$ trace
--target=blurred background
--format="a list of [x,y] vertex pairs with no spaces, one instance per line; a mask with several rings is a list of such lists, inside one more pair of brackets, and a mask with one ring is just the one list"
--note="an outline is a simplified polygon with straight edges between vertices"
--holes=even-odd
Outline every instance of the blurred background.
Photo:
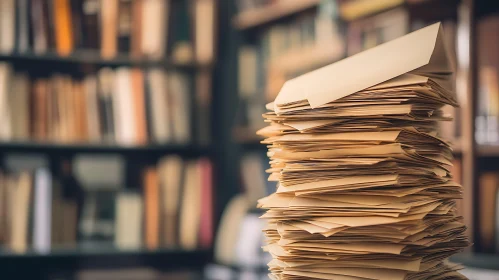
[[261,116],[267,103],[273,100],[286,80],[388,41],[438,21],[443,23],[446,45],[456,73],[455,88],[461,107],[446,109],[456,120],[441,126],[440,133],[454,144],[454,179],[464,185],[465,194],[458,206],[474,243],[473,247],[452,259],[465,265],[464,273],[472,279],[499,279],[499,2],[491,0],[117,0],[0,0],[0,274],[2,278],[35,279],[267,279],[267,263],[271,256],[261,251],[263,221],[258,219],[262,212],[256,208],[256,200],[273,192],[276,186],[267,182],[265,170],[269,167],[265,147],[255,133],[265,125]]

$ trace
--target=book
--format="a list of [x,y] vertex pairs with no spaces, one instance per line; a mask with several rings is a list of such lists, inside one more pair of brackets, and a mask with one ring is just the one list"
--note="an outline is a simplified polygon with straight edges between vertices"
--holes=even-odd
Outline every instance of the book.
[[115,125],[115,120],[119,120],[117,105],[113,97],[113,88],[115,81],[115,73],[109,68],[104,68],[99,71],[98,76],[99,113],[102,117],[101,122],[101,134],[104,141],[112,141],[117,139],[117,135],[121,135],[121,132],[117,132],[119,128]]
[[101,33],[100,43],[101,41],[101,56],[106,59],[114,58],[117,54],[118,48],[118,0],[112,0],[108,1],[101,1],[101,9],[100,7],[101,15],[101,25],[100,23],[101,30],[100,35]]
[[133,1],[132,6],[132,21],[131,40],[130,53],[133,58],[138,58],[143,55],[142,44],[144,34],[142,34],[143,26],[142,28],[143,22],[142,18],[143,14],[143,1]]
[[199,228],[201,217],[201,209],[200,205],[201,201],[201,189],[200,183],[201,183],[199,163],[194,161],[186,162],[186,170],[181,201],[179,228],[179,244],[182,249],[187,250],[194,250],[198,246],[199,238]]
[[16,180],[10,187],[12,188],[13,200],[12,216],[10,248],[17,253],[24,253],[28,248],[30,212],[31,196],[32,189],[31,182],[31,176],[27,173],[21,173]]
[[211,114],[212,94],[212,74],[208,71],[201,71],[196,74],[195,80],[195,85],[196,93],[195,97],[196,103],[194,115],[197,117],[195,121],[197,129],[196,134],[196,139],[198,140],[198,144],[203,145],[207,145],[210,143],[211,139],[212,123],[211,125],[212,118]]
[[122,193],[118,195],[116,203],[115,234],[115,243],[118,248],[129,249],[140,248],[142,245],[142,226],[143,204],[142,197],[136,193]]
[[195,10],[191,13],[194,15],[194,32],[195,56],[197,61],[201,63],[209,63],[213,61],[214,57],[214,42],[215,23],[216,13],[214,0],[194,0],[193,9]]
[[214,211],[213,203],[214,205],[213,173],[213,169],[211,163],[208,159],[200,159],[198,163],[199,167],[200,189],[201,187],[200,196],[201,196],[200,211],[199,240],[199,246],[202,248],[210,248],[212,243],[214,231],[214,216],[213,209]]
[[158,175],[162,200],[162,227],[161,231],[163,236],[162,245],[168,248],[174,248],[178,243],[178,210],[180,203],[180,191],[183,181],[183,160],[178,156],[169,156],[162,158],[158,165]]
[[[84,49],[98,49],[100,46],[101,39],[100,37],[101,31],[99,27],[99,21],[101,9],[101,4],[99,0],[83,0],[82,5],[82,24],[82,44]],[[140,1],[133,1],[136,2],[142,2]]]
[[131,87],[132,89],[134,113],[136,126],[135,131],[135,143],[142,145],[147,144],[148,140],[146,112],[147,107],[146,106],[144,87],[145,80],[143,71],[136,68],[131,70],[131,75],[132,83]]
[[142,30],[141,32],[142,36],[141,49],[143,54],[150,59],[159,59],[165,56],[166,48],[166,38],[168,38],[168,23],[170,8],[170,0],[144,0],[142,4]]
[[155,249],[159,248],[159,212],[160,210],[158,177],[157,172],[155,168],[150,167],[145,170],[143,177],[144,196],[145,202],[144,206],[145,210],[145,244],[148,249]]
[[71,4],[69,0],[52,0],[52,10],[53,8],[52,18],[54,21],[55,47],[58,55],[63,56],[68,56],[74,49],[74,43],[72,25],[73,25],[72,18],[71,8]]
[[63,187],[58,177],[53,180],[51,208],[51,246],[64,246],[64,241],[63,237],[64,225],[63,214],[64,216],[63,199]]
[[136,136],[135,130],[137,126],[137,121],[135,113],[134,115],[133,93],[132,88],[133,84],[132,75],[132,70],[125,67],[121,67],[116,70],[112,94],[113,98],[114,126],[116,130],[116,141],[121,144],[126,145],[131,145],[136,143]]
[[175,143],[183,144],[191,142],[191,128],[189,124],[191,123],[191,112],[189,94],[190,90],[188,77],[179,72],[170,72],[168,75],[168,85],[169,103],[167,109],[170,113],[172,128],[173,139]]
[[94,75],[88,75],[84,80],[84,89],[87,107],[86,122],[87,126],[86,130],[88,134],[88,141],[93,142],[98,142],[102,138],[101,134],[102,130],[100,121],[99,121],[102,117],[99,110],[99,101],[97,83],[97,77]]
[[134,1],[128,0],[119,0],[118,5],[118,23],[117,32],[118,40],[117,38],[118,52],[121,53],[129,53],[131,49],[131,39],[133,27],[132,26],[133,21],[132,17],[133,9],[132,11]]
[[11,138],[11,125],[10,108],[9,103],[10,81],[12,73],[12,69],[10,65],[6,63],[0,63],[0,114],[1,118],[0,135],[0,139],[5,140]]
[[481,248],[486,252],[495,252],[495,246],[497,235],[495,231],[496,216],[496,209],[492,206],[497,205],[496,197],[499,185],[499,174],[496,172],[485,172],[479,176],[479,196],[480,200],[479,215],[479,227]]
[[169,92],[167,74],[159,69],[150,69],[147,74],[147,91],[150,97],[149,118],[151,133],[151,138],[154,142],[161,143],[165,143],[170,141],[173,139],[172,134],[172,115],[169,103]]
[[43,168],[36,170],[34,177],[34,207],[33,230],[33,236],[32,245],[34,250],[39,253],[44,254],[49,253],[51,246],[51,207],[52,185],[52,178],[49,170]]
[[13,85],[12,89],[16,94],[9,95],[10,103],[10,107],[15,114],[12,114],[11,118],[12,126],[12,138],[17,139],[28,139],[30,134],[29,131],[29,118],[30,114],[29,105],[29,98],[30,92],[29,77],[25,74],[15,75],[13,82],[12,81]]
[[31,17],[31,29],[33,45],[33,51],[38,54],[47,52],[49,45],[48,31],[49,26],[48,21],[48,16],[47,5],[44,5],[43,0],[31,0],[31,9],[30,13]]
[[13,52],[16,44],[16,7],[15,0],[5,0],[0,3],[0,34],[1,38],[0,42],[0,52],[7,54]]
[[171,6],[172,12],[170,13],[172,16],[171,20],[172,24],[172,28],[170,28],[170,40],[168,49],[173,60],[174,61],[180,63],[188,63],[194,61],[195,57],[192,35],[192,22],[189,17],[190,11],[188,1],[172,1]]
[[6,241],[7,233],[6,234],[7,228],[7,216],[6,218],[7,212],[7,205],[8,201],[7,196],[7,181],[5,177],[4,176],[3,172],[0,171],[0,243],[4,243]]
[[31,48],[29,28],[29,13],[30,9],[29,4],[31,3],[27,0],[20,0],[16,2],[16,17],[15,15],[16,21],[16,50],[21,53],[27,52]]
[[85,0],[73,0],[70,4],[71,9],[72,29],[73,40],[74,48],[77,49],[82,49],[84,46],[83,39],[84,39],[83,35],[84,31],[83,20],[84,13],[83,12],[83,5]]

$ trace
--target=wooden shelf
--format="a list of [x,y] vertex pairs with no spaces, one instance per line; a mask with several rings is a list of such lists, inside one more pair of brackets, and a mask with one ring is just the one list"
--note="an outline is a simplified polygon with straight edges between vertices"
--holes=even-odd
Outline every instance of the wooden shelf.
[[77,64],[103,66],[113,67],[124,66],[138,66],[161,67],[165,68],[191,70],[201,68],[208,68],[212,66],[209,64],[202,64],[191,62],[184,63],[172,61],[167,59],[152,60],[148,59],[133,59],[127,54],[118,54],[115,58],[109,59],[105,59],[101,57],[99,52],[94,50],[78,50],[67,56],[61,56],[53,52],[49,52],[42,54],[38,54],[31,52],[4,54],[0,54],[0,60],[16,63],[45,63],[68,64]]
[[368,0],[352,0],[340,6],[340,17],[346,21],[353,21],[374,16],[399,7],[405,7],[411,15],[417,18],[424,18],[430,21],[442,20],[443,18],[453,17],[455,9],[460,1],[458,0],[380,0],[376,1]]
[[213,269],[217,271],[220,269],[227,270],[229,270],[234,273],[248,272],[257,273],[267,274],[269,272],[269,268],[268,265],[264,264],[241,265],[239,264],[226,264],[222,263],[218,262],[220,263],[212,263],[208,265],[208,269]]
[[499,145],[477,145],[476,151],[477,149],[477,155],[481,157],[499,157]]
[[376,1],[368,0],[355,0],[353,1],[349,1],[344,4],[340,5],[340,14],[343,19],[347,21],[352,21],[361,18],[376,14],[382,11],[388,10],[404,4],[404,0],[380,0]]
[[292,15],[315,7],[320,4],[321,0],[298,0],[300,1],[292,0],[279,0],[274,4],[252,9],[238,14],[232,21],[234,28],[241,30],[248,29],[263,25],[279,19],[283,17]]
[[293,50],[278,57],[275,61],[271,62],[270,67],[284,73],[299,73],[308,70],[327,65],[340,59],[344,58],[344,48],[340,46],[334,47],[330,45],[326,45],[322,46],[312,46],[305,49]]
[[201,147],[194,145],[179,145],[167,144],[163,145],[155,144],[140,146],[127,146],[111,144],[75,143],[77,144],[63,143],[33,142],[0,142],[0,153],[4,152],[39,153],[71,154],[82,153],[108,153],[131,154],[142,154],[146,153],[151,154],[179,154],[189,156],[196,156],[208,154],[209,150],[208,148]]
[[46,254],[42,254],[34,252],[29,252],[22,254],[7,253],[5,252],[0,253],[0,260],[2,267],[12,269],[40,269],[46,271],[54,270],[58,271],[62,268],[90,268],[94,269],[103,268],[118,268],[144,266],[149,266],[164,269],[174,269],[185,268],[192,269],[196,268],[200,269],[211,260],[212,251],[206,250],[199,250],[187,251],[178,249],[138,250],[123,250],[113,249],[106,246],[92,249],[66,249],[54,250]]
[[450,141],[452,142],[451,148],[452,147],[454,155],[459,155],[463,154],[463,146],[461,141],[459,140]]
[[472,253],[460,253],[450,258],[452,262],[460,263],[468,267],[475,268],[495,270],[499,270],[499,254],[494,254]]

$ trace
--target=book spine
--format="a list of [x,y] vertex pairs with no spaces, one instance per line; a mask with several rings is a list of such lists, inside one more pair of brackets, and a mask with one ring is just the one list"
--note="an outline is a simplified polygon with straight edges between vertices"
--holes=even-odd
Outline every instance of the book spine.
[[100,31],[99,26],[100,8],[100,4],[99,0],[83,0],[82,9],[82,30],[83,28],[82,36],[82,42],[83,48],[88,49],[96,50],[100,48]]
[[118,32],[117,30],[118,36],[118,51],[121,53],[129,53],[131,49],[131,36],[133,27],[132,26],[132,15],[133,11],[132,9],[133,1],[129,0],[119,0],[118,15]]
[[35,188],[34,207],[35,209],[34,214],[34,218],[33,249],[39,253],[48,253],[51,248],[51,234],[50,230],[51,220],[51,203],[52,183],[52,179],[50,173],[47,169],[38,169],[35,173]]

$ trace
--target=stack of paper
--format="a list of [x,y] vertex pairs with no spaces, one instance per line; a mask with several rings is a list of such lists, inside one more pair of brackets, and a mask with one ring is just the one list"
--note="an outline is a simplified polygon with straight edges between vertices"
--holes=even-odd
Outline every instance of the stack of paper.
[[278,182],[276,193],[260,200],[259,206],[268,210],[262,217],[270,222],[264,231],[268,239],[268,245],[264,247],[274,258],[269,264],[272,279],[390,279],[467,279],[457,272],[460,266],[447,262],[446,258],[470,245],[464,235],[465,227],[456,213],[455,200],[462,197],[462,187],[454,182],[450,173],[452,153],[449,143],[438,137],[436,130],[438,122],[449,120],[440,109],[446,104],[457,106],[451,86],[452,73],[444,49],[441,26],[437,23],[390,42],[286,82],[275,101],[267,106],[268,112],[263,116],[271,124],[258,132],[267,138],[262,142],[268,144],[271,167],[269,180]]

